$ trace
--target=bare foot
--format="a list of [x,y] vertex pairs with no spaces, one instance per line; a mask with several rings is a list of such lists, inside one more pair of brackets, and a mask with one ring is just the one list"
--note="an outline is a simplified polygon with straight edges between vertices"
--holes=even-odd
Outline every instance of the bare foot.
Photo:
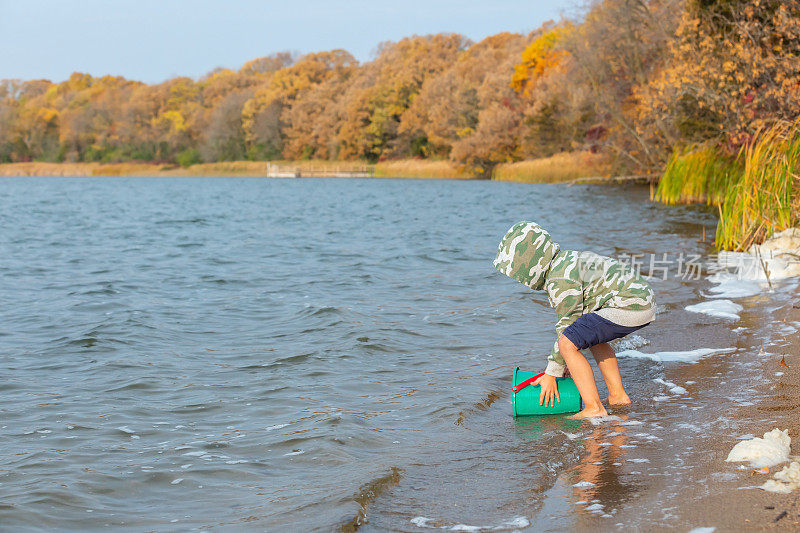
[[610,406],[615,406],[630,405],[631,401],[628,395],[624,392],[617,395],[613,395],[609,394],[607,401]]
[[566,417],[572,419],[585,419],[597,417],[609,416],[606,410],[602,405],[596,408],[591,408],[587,407],[582,410],[574,415]]

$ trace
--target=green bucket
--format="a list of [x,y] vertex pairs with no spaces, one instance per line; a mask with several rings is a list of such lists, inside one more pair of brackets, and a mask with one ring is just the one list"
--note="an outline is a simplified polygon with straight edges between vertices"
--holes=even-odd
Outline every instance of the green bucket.
[[[512,407],[514,416],[548,415],[580,412],[582,405],[581,397],[574,382],[571,378],[556,378],[557,386],[560,397],[560,402],[556,401],[552,407],[545,407],[539,403],[541,386],[526,385],[517,392],[512,392]],[[514,388],[531,378],[539,377],[532,372],[521,371],[518,366],[514,370],[512,379]]]

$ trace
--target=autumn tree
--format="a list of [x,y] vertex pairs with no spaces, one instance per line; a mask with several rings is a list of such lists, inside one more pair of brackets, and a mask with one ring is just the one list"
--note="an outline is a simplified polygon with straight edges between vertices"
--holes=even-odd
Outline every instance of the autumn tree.
[[659,167],[675,146],[710,141],[738,149],[760,128],[800,117],[800,0],[590,0],[582,16],[570,21],[550,22],[528,35],[501,33],[474,43],[455,33],[418,36],[381,44],[372,60],[359,65],[344,49],[297,56],[283,52],[255,59],[236,69],[218,68],[197,79],[179,77],[149,85],[115,76],[96,77],[78,72],[61,82],[4,80],[0,83],[0,161],[165,161],[189,164],[200,161],[279,158],[379,159],[407,157],[447,158],[486,177],[497,163],[542,157],[568,150],[597,150],[613,155],[619,171],[648,172]]
[[501,98],[511,96],[507,86],[509,77],[515,63],[527,40],[522,34],[501,33],[488,37],[460,52],[456,60],[438,75],[428,77],[408,109],[402,116],[398,132],[408,135],[416,141],[411,155],[442,157],[448,156],[454,144],[462,138],[472,135],[476,130],[480,111]]
[[203,160],[210,161],[240,160],[245,159],[247,150],[242,122],[242,111],[245,104],[251,97],[254,92],[250,89],[243,89],[228,94],[214,107],[209,120],[203,132],[203,138],[200,151]]
[[248,76],[263,77],[268,76],[284,68],[291,66],[295,60],[294,56],[289,52],[280,52],[275,54],[258,58],[247,62],[240,68],[239,73]]
[[[560,45],[570,56],[566,71],[569,92],[575,95],[586,95],[593,112],[585,133],[594,135],[593,141],[614,156],[619,167],[639,171],[646,171],[663,162],[663,156],[640,131],[638,115],[644,96],[642,91],[663,65],[668,42],[673,33],[683,0],[605,0],[594,2],[582,22],[564,36]],[[579,107],[584,107],[582,101],[576,101]]]
[[[800,3],[796,0],[729,0],[723,1],[691,0],[686,2],[675,37],[670,43],[668,65],[647,83],[640,111],[643,132],[649,135],[651,143],[670,146],[679,138],[683,144],[713,140],[725,142],[733,149],[748,141],[757,130],[782,121],[794,122],[800,114]],[[652,124],[664,124],[663,130],[653,129]]]
[[453,147],[451,158],[465,167],[480,177],[490,178],[493,167],[499,163],[516,161],[520,159],[519,142],[521,131],[521,114],[519,110],[503,102],[497,102],[490,105],[479,113],[477,128],[474,133],[459,140]]
[[8,115],[14,118],[15,122],[2,126],[4,132],[2,136],[7,138],[10,145],[10,156],[13,160],[22,161],[29,161],[35,159],[47,159],[53,146],[58,144],[58,136],[59,120],[58,111],[48,102],[47,95],[54,85],[46,80],[35,80],[23,82],[11,82],[6,85],[6,96],[4,102]]
[[411,105],[426,80],[442,72],[452,64],[468,43],[464,36],[453,34],[437,34],[421,37],[417,36],[404,39],[396,43],[388,42],[381,45],[375,60],[359,69],[345,96],[346,102],[342,126],[339,135],[340,157],[376,160],[382,157],[407,156],[415,152],[413,147],[419,140],[411,129],[400,130],[402,116]]
[[351,54],[342,49],[305,55],[292,66],[277,71],[266,84],[258,88],[253,97],[246,102],[242,110],[243,127],[250,152],[270,158],[278,157],[283,151],[283,127],[282,116],[284,109],[316,85],[352,67],[356,63]]
[[310,89],[283,111],[282,118],[285,140],[283,156],[288,159],[337,159],[339,155],[339,131],[344,118],[344,105],[345,95],[351,82],[353,73],[358,69],[354,64],[347,68],[338,69],[330,78]]

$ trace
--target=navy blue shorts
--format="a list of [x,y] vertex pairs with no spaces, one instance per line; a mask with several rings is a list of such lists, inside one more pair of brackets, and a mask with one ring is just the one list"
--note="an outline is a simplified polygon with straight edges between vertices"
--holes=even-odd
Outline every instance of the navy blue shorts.
[[649,324],[632,327],[622,326],[608,320],[594,313],[587,313],[579,317],[569,326],[563,331],[563,335],[567,338],[580,350],[619,338],[623,337]]

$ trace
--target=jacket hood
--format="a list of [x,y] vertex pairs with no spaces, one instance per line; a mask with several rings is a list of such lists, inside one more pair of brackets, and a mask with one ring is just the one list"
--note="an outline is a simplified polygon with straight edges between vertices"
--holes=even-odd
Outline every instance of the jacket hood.
[[553,241],[549,233],[534,222],[522,221],[511,227],[502,239],[493,265],[497,270],[534,290],[540,290],[544,288],[545,278],[550,268],[551,262],[560,249],[559,245]]

